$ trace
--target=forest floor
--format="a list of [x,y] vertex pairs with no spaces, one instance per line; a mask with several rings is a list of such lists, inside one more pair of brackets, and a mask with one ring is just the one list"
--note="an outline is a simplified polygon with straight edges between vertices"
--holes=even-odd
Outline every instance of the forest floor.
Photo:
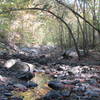
[[[63,51],[62,51],[57,47],[52,47],[44,46],[42,47],[26,48],[22,48],[23,51],[28,53],[22,54],[10,54],[1,52],[0,55],[0,100],[100,100],[100,56],[100,52],[92,50],[90,50],[89,55],[84,57],[83,57],[79,60],[76,56],[71,58],[69,57],[68,59],[62,56],[63,55]],[[19,80],[17,77],[19,75],[19,71],[11,70],[7,68],[4,66],[6,62],[11,60],[12,59],[20,59],[21,62],[26,62],[26,63],[34,65],[34,70],[36,70],[35,77],[32,79],[33,83],[31,84],[31,88],[27,87],[27,83],[24,82]],[[36,88],[34,85],[35,83],[39,85]]]

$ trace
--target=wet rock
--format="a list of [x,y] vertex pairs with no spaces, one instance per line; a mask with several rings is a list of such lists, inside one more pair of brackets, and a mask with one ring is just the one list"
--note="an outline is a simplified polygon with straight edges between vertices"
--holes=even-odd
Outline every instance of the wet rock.
[[55,90],[51,91],[44,96],[43,99],[44,100],[67,100],[71,93],[72,92],[66,91],[58,91]]
[[11,94],[13,93],[8,92],[10,93],[4,93],[4,95],[8,97],[13,95]]
[[25,85],[17,83],[18,84],[14,84],[15,89],[16,88],[19,88],[21,90],[27,90],[27,87]]
[[68,73],[70,76],[74,76],[74,73],[72,71],[68,71]]
[[70,85],[68,84],[72,85],[75,85],[80,83],[80,81],[78,80],[70,81],[64,80],[66,81],[62,81],[62,83]]
[[91,85],[96,85],[97,83],[95,79],[91,79],[86,81]]
[[39,85],[35,83],[30,81],[31,82],[23,83],[27,88],[34,88],[38,86]]
[[43,100],[62,100],[62,96],[60,92],[58,91],[50,91],[47,95],[43,97]]
[[17,97],[11,97],[10,100],[23,100],[23,98]]
[[22,72],[21,74],[17,76],[17,78],[23,81],[28,81],[32,79],[34,76],[35,78],[35,74],[30,72]]
[[67,91],[62,91],[61,94],[63,97],[69,97],[71,94],[71,90],[65,90]]
[[88,95],[90,97],[99,97],[99,93],[88,89],[85,93],[85,95]]
[[8,100],[8,98],[4,96],[0,96],[0,100]]
[[58,81],[50,81],[48,84],[49,87],[55,90],[60,90],[64,89],[64,87],[63,83],[62,83]]
[[17,71],[21,71],[25,72],[30,71],[32,73],[34,71],[35,65],[28,63],[20,61],[17,62],[13,65],[14,66],[9,69],[12,70]]
[[76,86],[73,90],[73,91],[78,92],[85,92],[86,91],[86,87],[84,86]]

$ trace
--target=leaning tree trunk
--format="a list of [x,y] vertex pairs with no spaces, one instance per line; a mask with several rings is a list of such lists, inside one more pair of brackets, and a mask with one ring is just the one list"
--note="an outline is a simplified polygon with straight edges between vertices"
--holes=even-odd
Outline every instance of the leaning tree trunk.
[[[94,4],[93,7],[94,5],[93,10],[93,25],[97,26],[96,25],[96,20],[95,7],[95,2],[97,1],[94,0]],[[95,41],[96,43],[95,38],[95,29],[93,27],[93,39],[92,46],[94,49],[95,45]]]

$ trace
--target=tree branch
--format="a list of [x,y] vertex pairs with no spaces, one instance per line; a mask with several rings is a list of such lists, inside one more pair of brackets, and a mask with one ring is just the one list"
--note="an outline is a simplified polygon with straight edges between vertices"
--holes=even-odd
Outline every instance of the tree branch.
[[82,19],[92,27],[97,31],[98,31],[99,35],[100,33],[100,29],[97,28],[93,25],[87,20],[78,13],[71,8],[69,6],[62,2],[58,0],[55,0],[56,2],[62,5],[68,9],[76,15]]

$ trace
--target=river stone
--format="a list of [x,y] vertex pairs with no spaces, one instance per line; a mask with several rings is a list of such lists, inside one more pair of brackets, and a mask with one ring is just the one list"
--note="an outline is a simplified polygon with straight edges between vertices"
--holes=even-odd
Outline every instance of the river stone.
[[19,61],[15,63],[15,66],[14,64],[12,68],[9,69],[12,70],[18,71],[27,72],[28,71],[32,73],[34,70],[34,69],[36,66],[32,64],[24,62]]
[[60,90],[64,89],[64,84],[58,81],[50,81],[48,84],[49,87],[55,90]]
[[13,95],[11,94],[13,93],[8,92],[10,93],[4,93],[4,95],[8,97]]
[[27,88],[25,85],[18,83],[13,85],[15,86],[13,87],[19,88],[21,90],[26,90]]
[[88,89],[85,93],[85,95],[87,95],[91,97],[99,97],[99,93],[92,90],[90,90]]
[[23,100],[23,98],[17,97],[11,97],[10,100]]
[[68,100],[68,96],[69,97],[71,92],[69,91],[59,91],[53,90],[49,92],[43,97],[43,100]]
[[21,72],[20,75],[19,73],[17,77],[19,80],[26,81],[26,82],[30,80],[35,77],[35,73],[32,73],[28,71],[29,72]]
[[43,99],[44,100],[62,100],[62,96],[60,92],[61,91],[57,91],[53,90],[54,91],[51,91],[44,96]]
[[39,85],[31,81],[30,82],[24,83],[23,84],[28,88],[34,88],[38,86]]

